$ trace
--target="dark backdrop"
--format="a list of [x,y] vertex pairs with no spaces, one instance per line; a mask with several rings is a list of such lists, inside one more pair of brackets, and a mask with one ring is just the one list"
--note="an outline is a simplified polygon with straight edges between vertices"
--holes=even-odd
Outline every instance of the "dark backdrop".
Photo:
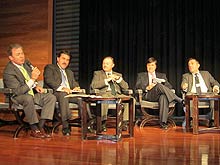
[[[178,95],[180,95],[180,91],[181,75],[188,70],[186,61],[190,57],[195,57],[201,62],[201,69],[210,71],[217,80],[220,80],[220,66],[219,62],[220,44],[220,12],[219,6],[220,4],[218,0],[81,0],[80,5],[80,67],[79,80],[82,87],[88,89],[90,83],[93,75],[93,71],[101,68],[101,63],[104,56],[110,55],[114,57],[116,65],[115,70],[123,73],[124,79],[129,83],[130,87],[134,89],[137,73],[145,70],[146,59],[154,55],[158,60],[158,71],[165,72],[170,82],[176,90]],[[180,110],[175,113],[179,115],[183,112]]]

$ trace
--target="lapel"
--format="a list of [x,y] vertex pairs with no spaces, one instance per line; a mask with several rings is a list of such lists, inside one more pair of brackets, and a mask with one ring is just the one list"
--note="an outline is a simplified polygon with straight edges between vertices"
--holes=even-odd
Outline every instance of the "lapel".
[[191,72],[189,75],[189,85],[188,83],[189,87],[189,91],[193,90],[192,89],[193,83],[193,74]]
[[[101,74],[102,79],[106,79],[107,77],[107,76],[104,70],[103,71],[102,69]],[[112,73],[113,75],[113,72]]]
[[60,81],[62,81],[62,78],[60,69],[58,65],[56,63],[56,65],[55,69],[57,74]]
[[[146,86],[150,85],[149,84],[149,79],[148,72],[143,73],[146,75],[142,76],[144,78],[144,82],[145,80],[147,84]],[[157,77],[157,74],[156,75]]]
[[[15,66],[11,61],[10,64],[12,68],[13,71],[14,69],[15,74],[18,78],[19,79],[23,81],[25,81],[25,78],[22,73],[17,66]],[[26,68],[25,67],[25,69],[26,69]]]
[[209,82],[209,81],[205,73],[206,72],[199,72],[201,75],[204,81],[207,88],[209,89],[209,85],[210,87]]

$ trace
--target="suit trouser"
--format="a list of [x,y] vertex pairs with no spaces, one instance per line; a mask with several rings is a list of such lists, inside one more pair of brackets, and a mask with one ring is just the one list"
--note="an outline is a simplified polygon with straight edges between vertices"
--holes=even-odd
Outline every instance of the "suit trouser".
[[167,87],[162,84],[156,84],[152,89],[147,92],[147,94],[143,96],[143,99],[149,101],[155,102],[159,102],[159,111],[160,121],[166,123],[167,121],[169,109],[169,103],[171,103],[173,101],[181,100],[180,98]]
[[[107,119],[109,104],[102,104],[101,107],[102,120],[107,120]],[[123,121],[128,121],[129,119],[129,105],[128,103],[124,103],[123,106],[124,106]],[[102,93],[102,97],[117,97],[117,96],[124,97],[122,96],[129,97],[126,95],[120,94],[116,94],[116,96],[115,96],[110,93],[112,92],[107,92],[103,94]],[[135,115],[135,98],[134,100],[133,107],[133,111],[134,115],[133,116]]]
[[59,105],[59,109],[61,117],[62,122],[66,121],[70,119],[72,115],[71,116],[71,112],[69,108],[69,103],[74,103],[78,105],[79,107],[79,112],[78,110],[79,117],[81,113],[80,112],[82,109],[81,104],[80,104],[78,99],[76,98],[70,98],[72,97],[68,98],[70,97],[65,98],[65,96],[68,94],[65,92],[55,92],[54,94],[56,97]]
[[39,122],[38,115],[35,109],[35,104],[36,104],[42,107],[40,118],[41,119],[47,119],[52,120],[53,118],[54,110],[55,108],[56,98],[53,94],[49,93],[44,93],[42,94],[38,93],[33,96],[28,94],[20,95],[13,98],[15,101],[15,103],[21,104],[23,107],[24,112],[28,123],[30,124],[34,124]]

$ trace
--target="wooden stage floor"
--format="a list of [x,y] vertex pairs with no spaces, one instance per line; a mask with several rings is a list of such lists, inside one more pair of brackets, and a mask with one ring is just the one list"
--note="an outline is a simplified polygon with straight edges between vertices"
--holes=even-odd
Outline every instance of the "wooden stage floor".
[[[194,164],[192,165],[220,164],[220,137],[219,133],[209,133],[196,135],[192,135],[192,133],[186,133],[182,127],[171,128],[165,131],[162,130],[158,127],[146,127],[142,129],[136,126],[134,130],[134,138],[124,138],[119,142],[115,142],[108,140],[81,140],[80,132],[80,128],[72,128],[72,135],[69,137],[65,137],[60,133],[56,134],[50,139],[36,139],[32,138],[28,135],[15,139],[12,138],[12,133],[3,128],[0,128],[0,146],[1,150],[0,159],[0,164],[5,165],[13,164],[32,165],[55,165],[60,164],[64,165],[68,164],[75,165],[80,164],[109,165],[120,164],[125,165],[129,164],[134,165],[155,165],[174,165],[181,164],[185,165]],[[108,133],[114,133],[114,129],[108,129]]]

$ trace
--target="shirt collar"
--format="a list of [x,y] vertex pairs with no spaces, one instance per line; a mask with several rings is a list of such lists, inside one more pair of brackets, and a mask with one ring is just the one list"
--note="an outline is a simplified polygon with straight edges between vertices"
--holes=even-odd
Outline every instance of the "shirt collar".
[[106,75],[112,75],[112,71],[110,72],[105,72]]
[[13,62],[12,62],[14,65],[20,69],[22,67],[24,67],[23,63],[22,65],[17,64]]
[[65,71],[65,69],[62,69],[58,63],[57,64],[60,70]]

